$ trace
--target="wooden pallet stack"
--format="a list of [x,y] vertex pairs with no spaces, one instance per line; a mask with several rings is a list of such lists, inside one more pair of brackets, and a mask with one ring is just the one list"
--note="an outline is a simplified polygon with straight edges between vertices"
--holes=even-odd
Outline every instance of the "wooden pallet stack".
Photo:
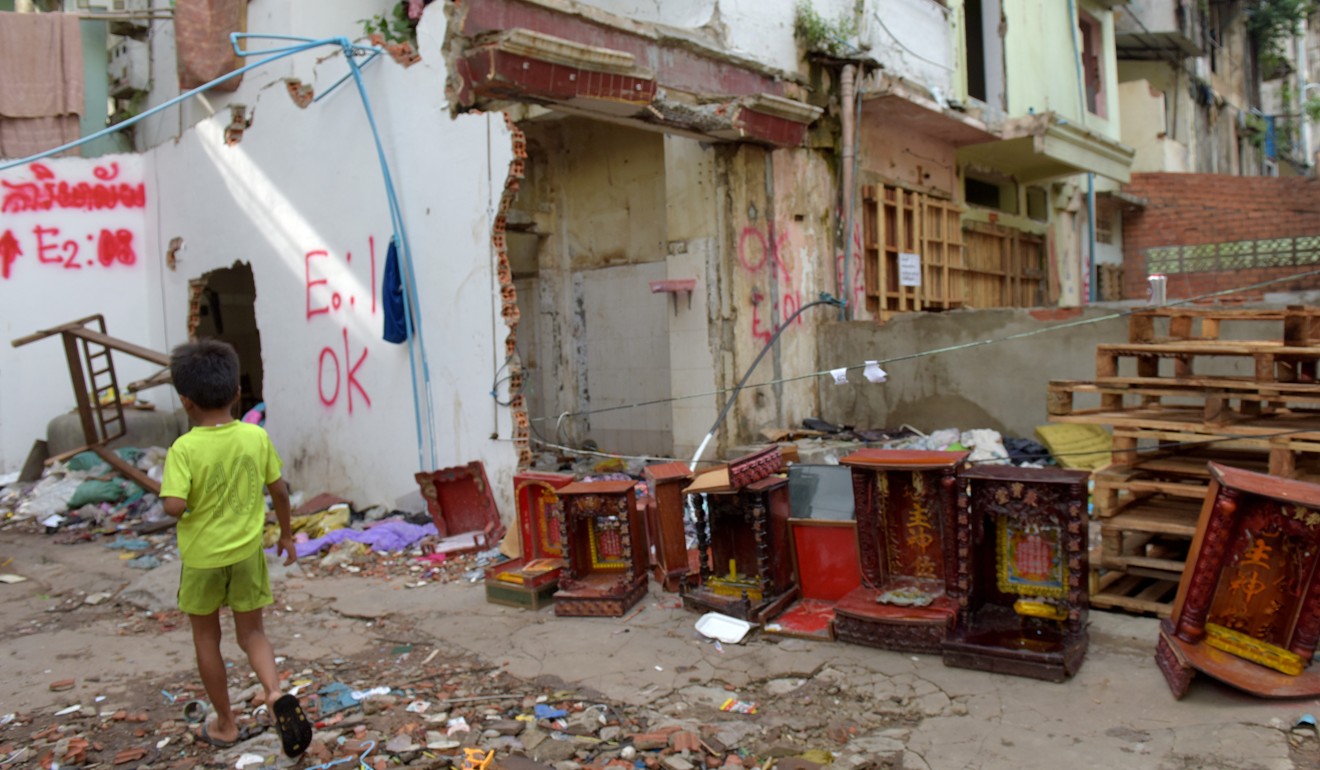
[[[1114,431],[1113,465],[1094,473],[1094,510],[1100,524],[1100,546],[1091,552],[1091,605],[1169,616],[1209,481],[1207,461],[1293,478],[1320,482],[1320,383],[1316,380],[1320,355],[1320,308],[1293,307],[1283,310],[1156,308],[1132,313],[1127,343],[1098,345],[1095,381],[1053,381],[1049,387],[1049,421],[1105,425]],[[1264,338],[1247,341],[1221,338],[1222,331],[1238,336],[1248,333]],[[1099,407],[1078,407],[1079,393],[1089,404],[1099,400]]]

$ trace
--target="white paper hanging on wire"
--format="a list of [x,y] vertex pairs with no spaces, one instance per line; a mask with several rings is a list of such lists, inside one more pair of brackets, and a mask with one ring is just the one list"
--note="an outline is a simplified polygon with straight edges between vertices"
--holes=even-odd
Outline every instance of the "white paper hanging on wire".
[[836,385],[846,384],[848,383],[847,372],[847,367],[841,367],[843,368],[834,369],[830,371]]
[[919,254],[903,252],[898,255],[898,273],[900,286],[911,287],[921,286],[921,258]]
[[873,383],[884,383],[887,379],[887,373],[879,367],[877,361],[866,361],[863,373],[866,379]]

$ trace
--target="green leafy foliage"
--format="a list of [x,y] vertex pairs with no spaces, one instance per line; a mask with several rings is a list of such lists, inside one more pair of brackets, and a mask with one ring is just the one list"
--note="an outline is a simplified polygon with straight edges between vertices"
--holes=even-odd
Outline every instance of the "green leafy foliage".
[[795,10],[794,33],[802,42],[806,50],[836,56],[842,55],[854,49],[850,39],[856,35],[858,30],[856,18],[845,13],[831,21],[820,15],[808,0],[798,0]]
[[363,25],[364,33],[368,36],[378,34],[387,42],[392,43],[415,42],[416,24],[408,17],[407,4],[406,0],[399,0],[389,13],[376,15],[366,19],[361,19],[357,22]]
[[1255,44],[1261,69],[1265,73],[1276,72],[1285,58],[1285,42],[1294,35],[1299,27],[1317,10],[1317,0],[1251,0],[1247,4],[1247,29]]

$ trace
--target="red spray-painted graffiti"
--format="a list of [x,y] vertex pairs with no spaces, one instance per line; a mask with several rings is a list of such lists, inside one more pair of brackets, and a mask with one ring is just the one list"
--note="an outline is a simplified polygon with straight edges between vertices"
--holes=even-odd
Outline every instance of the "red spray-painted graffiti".
[[107,165],[94,167],[93,174],[99,183],[75,182],[57,179],[55,174],[46,164],[34,163],[29,166],[36,181],[14,183],[0,180],[5,192],[0,212],[13,213],[67,209],[89,211],[122,208],[144,208],[146,199],[145,183],[115,182],[119,174],[119,164],[113,162]]
[[764,231],[751,225],[743,229],[738,241],[738,255],[741,266],[753,275],[763,275],[768,269],[778,284],[776,295],[771,297],[768,321],[763,319],[761,307],[767,297],[759,289],[752,292],[752,336],[767,345],[780,327],[780,319],[789,317],[802,307],[801,292],[797,286],[798,278],[789,245],[789,234],[784,231],[775,233],[773,226]]
[[[145,183],[124,178],[140,174],[133,163],[123,177],[118,161],[92,167],[90,179],[62,178],[49,164],[31,163],[0,181],[0,281],[30,275],[24,265],[45,266],[59,270],[84,271],[89,268],[122,268],[135,266],[138,261],[146,197]],[[72,162],[64,168],[87,169],[87,165]]]
[[304,256],[305,319],[309,324],[316,320],[338,322],[343,345],[323,346],[316,356],[316,391],[322,405],[331,410],[342,402],[351,416],[355,410],[355,396],[369,408],[373,403],[359,373],[368,358],[369,350],[365,345],[355,357],[347,325],[347,314],[353,312],[375,316],[378,309],[375,238],[368,237],[369,269],[367,288],[370,294],[368,311],[367,297],[359,307],[357,294],[351,289],[342,290],[335,287],[329,275],[352,276],[352,251],[344,253],[344,270],[330,271],[325,269],[334,267],[332,254],[326,249],[310,250]]
[[0,233],[0,278],[7,280],[11,278],[16,260],[27,253],[35,254],[38,263],[66,270],[79,270],[99,265],[108,268],[118,265],[131,266],[137,264],[137,255],[134,244],[134,232],[123,228],[102,228],[98,234],[86,233],[85,241],[95,246],[95,255],[82,256],[82,246],[77,238],[63,238],[61,228],[37,225],[31,229],[32,238],[27,252],[13,230],[7,229]]

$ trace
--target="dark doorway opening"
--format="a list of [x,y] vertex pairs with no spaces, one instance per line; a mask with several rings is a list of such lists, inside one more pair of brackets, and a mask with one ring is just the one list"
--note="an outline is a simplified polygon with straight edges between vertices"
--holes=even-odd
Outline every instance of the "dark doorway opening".
[[208,272],[201,279],[202,289],[197,299],[195,335],[197,339],[218,339],[228,343],[236,349],[240,363],[240,386],[241,392],[237,417],[242,415],[263,401],[263,374],[260,335],[255,316],[256,289],[252,270],[248,263],[237,262],[231,267]]

